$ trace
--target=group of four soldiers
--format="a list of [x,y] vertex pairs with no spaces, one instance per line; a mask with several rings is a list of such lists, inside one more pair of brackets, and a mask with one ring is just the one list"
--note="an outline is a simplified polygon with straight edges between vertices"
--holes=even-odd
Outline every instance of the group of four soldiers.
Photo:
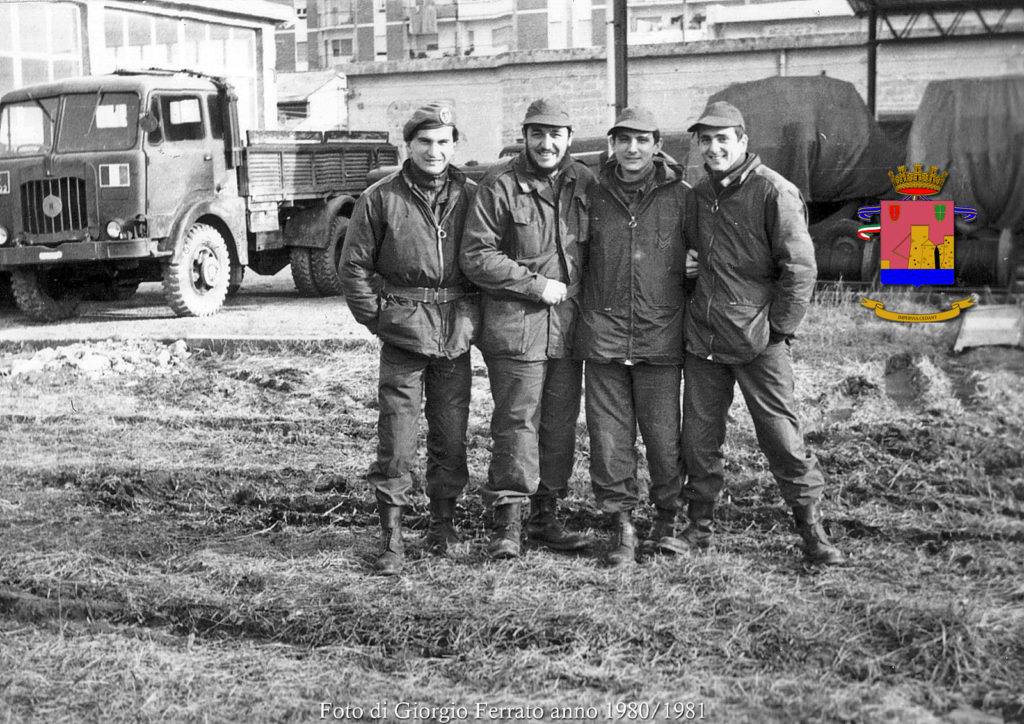
[[[558,501],[568,493],[586,360],[586,418],[590,441],[590,475],[597,504],[614,520],[608,562],[615,567],[634,563],[638,544],[632,513],[641,504],[635,447],[638,426],[646,448],[656,517],[644,547],[650,553],[682,553],[708,545],[716,500],[724,484],[722,451],[728,409],[738,382],[751,413],[759,443],[794,517],[809,561],[838,564],[843,556],[826,538],[818,507],[824,482],[813,455],[805,450],[796,416],[788,344],[806,311],[816,272],[803,202],[796,188],[749,153],[742,114],[726,102],[711,103],[693,127],[708,174],[692,189],[676,163],[662,153],[659,127],[652,113],[642,108],[624,108],[608,133],[611,155],[597,176],[569,155],[573,124],[565,105],[545,98],[531,103],[522,122],[524,150],[474,183],[450,163],[460,136],[450,106],[433,102],[415,111],[402,130],[409,156],[400,169],[369,188],[358,201],[349,224],[341,262],[344,291],[354,318],[380,338],[378,449],[371,473],[383,535],[377,568],[395,575],[405,560],[400,516],[410,497],[419,413],[423,404],[428,427],[426,486],[431,508],[426,547],[441,555],[457,540],[454,503],[468,481],[466,442],[471,382],[470,345],[477,344],[486,362],[493,401],[491,461],[482,494],[494,511],[488,554],[499,559],[520,555],[523,506],[530,504],[525,536],[533,543],[564,552],[587,547],[587,538],[566,528],[556,515]],[[685,503],[686,527],[676,522]]]

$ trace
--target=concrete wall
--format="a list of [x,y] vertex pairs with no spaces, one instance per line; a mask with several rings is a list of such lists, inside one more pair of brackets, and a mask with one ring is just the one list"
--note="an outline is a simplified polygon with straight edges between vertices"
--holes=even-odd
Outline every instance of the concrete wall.
[[[606,95],[606,62],[602,48],[508,53],[496,56],[359,64],[346,68],[350,93],[349,122],[352,129],[387,129],[400,142],[400,128],[413,109],[432,99],[452,102],[463,137],[457,161],[494,159],[502,146],[512,142],[520,135],[519,125],[528,102],[543,95],[559,95],[569,104],[578,136],[603,135],[610,124]],[[634,48],[629,60],[630,104],[646,105],[655,111],[665,131],[683,131],[699,114],[709,96],[730,84],[775,75],[825,74],[852,82],[866,98],[866,51],[862,34],[704,42]],[[1024,73],[1024,40],[1017,38],[983,38],[882,45],[878,61],[878,115],[913,114],[929,80],[938,78],[985,77]]]

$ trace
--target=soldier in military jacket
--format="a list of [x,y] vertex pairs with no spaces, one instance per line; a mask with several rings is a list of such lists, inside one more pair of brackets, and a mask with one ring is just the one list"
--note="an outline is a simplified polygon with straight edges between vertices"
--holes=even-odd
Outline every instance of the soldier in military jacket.
[[457,538],[454,522],[455,502],[468,481],[466,442],[471,380],[469,351],[479,322],[478,296],[458,264],[459,242],[476,185],[450,164],[459,135],[450,106],[434,102],[417,110],[403,127],[408,156],[401,169],[375,183],[359,198],[348,227],[340,268],[345,296],[353,317],[381,339],[378,393],[379,406],[377,454],[368,476],[374,488],[383,536],[377,565],[383,574],[397,574],[405,557],[400,525],[403,507],[410,504],[411,468],[415,454],[417,424],[424,392],[428,430],[426,484],[431,514],[427,535],[428,548],[442,555]]
[[573,462],[581,393],[582,364],[571,355],[580,283],[579,246],[586,234],[588,190],[594,176],[567,153],[572,140],[572,122],[562,102],[543,98],[530,104],[523,122],[525,150],[488,174],[481,182],[466,225],[460,257],[463,271],[482,291],[482,326],[479,344],[487,364],[494,407],[491,423],[493,449],[484,496],[494,507],[495,526],[488,552],[498,558],[519,556],[522,504],[532,502],[526,535],[535,542],[556,550],[574,550],[586,546],[586,538],[566,530],[556,517],[557,500],[566,495]]

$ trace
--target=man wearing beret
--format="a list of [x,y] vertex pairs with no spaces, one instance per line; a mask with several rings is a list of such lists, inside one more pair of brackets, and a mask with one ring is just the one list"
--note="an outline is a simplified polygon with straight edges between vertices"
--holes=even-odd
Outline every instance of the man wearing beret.
[[631,513],[640,504],[635,446],[638,425],[644,441],[651,477],[650,496],[656,508],[655,522],[645,547],[652,553],[684,553],[687,547],[676,535],[676,520],[683,475],[680,439],[680,389],[683,349],[685,254],[684,226],[692,212],[690,187],[682,179],[682,169],[661,155],[660,129],[652,113],[644,108],[624,108],[609,131],[613,156],[603,167],[589,199],[589,243],[584,245],[582,304],[575,352],[586,360],[586,413],[590,442],[590,476],[598,506],[613,518],[614,541],[608,557],[612,566],[626,566],[635,563],[636,536]]
[[459,241],[476,184],[450,165],[459,135],[450,106],[432,102],[417,110],[402,129],[409,156],[400,169],[374,184],[358,200],[349,224],[340,267],[345,297],[353,316],[381,339],[378,394],[379,406],[377,455],[367,477],[374,486],[382,533],[381,551],[376,562],[381,573],[393,576],[405,560],[401,528],[402,508],[410,504],[411,474],[421,402],[424,392],[427,435],[426,491],[430,502],[430,521],[426,537],[428,549],[443,555],[457,538],[454,522],[455,502],[467,482],[466,437],[471,382],[470,349],[479,319],[478,298],[458,265]]
[[737,383],[750,411],[759,445],[787,503],[791,506],[806,558],[812,563],[837,564],[843,556],[827,539],[818,507],[825,482],[814,455],[806,450],[795,411],[794,383],[789,344],[805,314],[816,277],[816,265],[802,197],[796,187],[748,152],[744,120],[738,109],[724,101],[711,102],[697,122],[688,129],[696,135],[708,174],[696,186],[698,233],[694,241],[700,273],[686,312],[685,329],[687,352],[684,364],[684,448],[689,479],[683,493],[688,502],[689,525],[682,538],[693,547],[706,546],[711,535],[715,501],[724,484],[722,454],[728,409]]
[[526,534],[532,542],[556,550],[576,550],[588,544],[582,536],[567,531],[556,517],[557,500],[566,495],[573,462],[581,392],[582,363],[571,356],[580,280],[579,250],[587,225],[586,197],[593,177],[587,168],[571,158],[572,124],[566,107],[557,100],[541,99],[529,104],[523,123],[525,151],[493,170],[482,180],[466,224],[461,253],[462,270],[483,292],[480,346],[487,364],[494,406],[491,427],[493,449],[484,496],[494,507],[494,530],[488,551],[495,558],[515,557],[520,554],[521,508],[529,500],[532,506]]

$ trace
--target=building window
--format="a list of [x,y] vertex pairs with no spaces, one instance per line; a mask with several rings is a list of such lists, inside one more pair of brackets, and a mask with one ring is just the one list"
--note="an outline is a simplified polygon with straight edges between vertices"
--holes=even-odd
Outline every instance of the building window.
[[244,130],[259,125],[258,86],[259,65],[256,54],[256,30],[190,19],[183,19],[160,15],[151,15],[107,8],[104,13],[105,56],[97,61],[97,72],[106,72],[118,68],[186,68],[224,75],[233,86],[238,97],[239,123]]
[[326,41],[328,62],[337,62],[343,60],[349,60],[353,54],[353,40],[350,38],[343,38],[339,39],[333,39]]
[[512,48],[512,25],[496,26],[492,31],[492,46],[497,47],[503,46],[507,48]]
[[332,27],[353,23],[353,0],[319,0],[318,5],[319,27],[323,28],[328,27]]
[[81,10],[76,4],[65,2],[20,2],[16,3],[0,2],[0,65],[0,94],[21,86],[81,75],[83,71],[82,31]]

